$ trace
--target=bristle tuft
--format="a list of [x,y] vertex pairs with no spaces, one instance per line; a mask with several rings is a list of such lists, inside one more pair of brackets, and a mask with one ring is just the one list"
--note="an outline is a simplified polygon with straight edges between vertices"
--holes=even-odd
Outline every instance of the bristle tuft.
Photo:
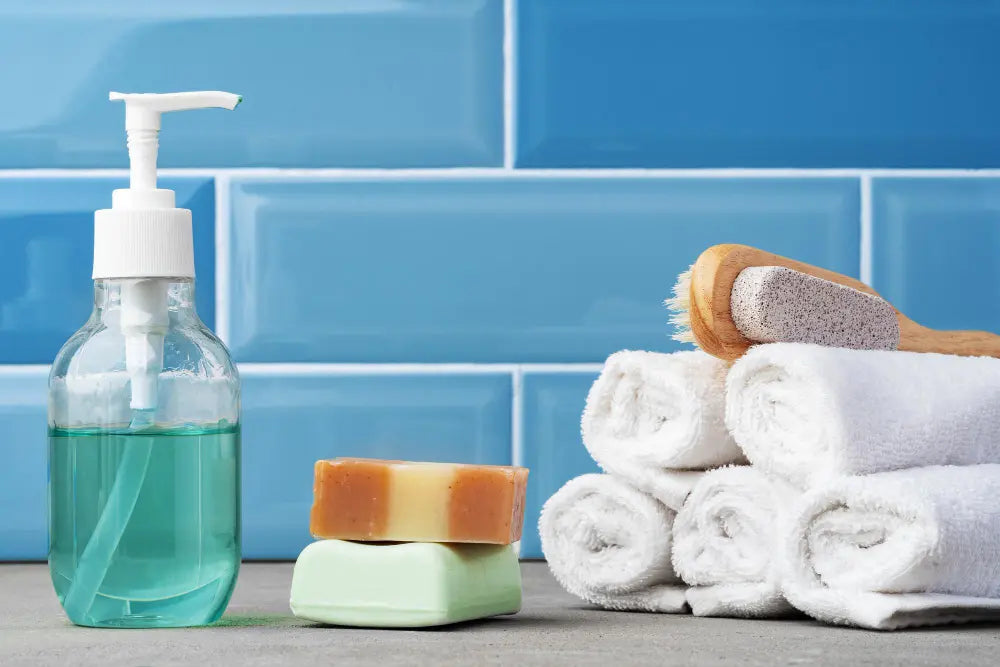
[[674,340],[681,343],[690,344],[698,344],[694,336],[693,331],[689,328],[677,328],[675,332],[671,337]]
[[673,296],[665,300],[665,304],[672,314],[669,320],[675,331],[672,337],[676,341],[686,343],[696,343],[695,338],[691,329],[690,310],[690,293],[692,274],[692,269],[688,270],[680,274],[673,288]]

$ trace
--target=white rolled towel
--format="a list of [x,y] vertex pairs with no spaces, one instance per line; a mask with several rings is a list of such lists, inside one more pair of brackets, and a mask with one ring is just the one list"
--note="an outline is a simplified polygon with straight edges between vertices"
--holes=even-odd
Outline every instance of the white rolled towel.
[[780,570],[778,554],[790,505],[800,494],[783,481],[770,478],[750,466],[730,466],[707,472],[695,486],[674,522],[673,564],[676,572],[689,586],[687,599],[695,615],[754,618],[771,618],[792,615],[796,611],[784,598],[780,589]]
[[733,365],[727,380],[726,415],[728,426],[751,462],[770,474],[785,477],[803,489],[839,475],[863,474],[930,465],[966,465],[1000,462],[1000,359],[891,351],[839,349],[806,344],[778,343],[754,347]]
[[607,472],[622,478],[677,510],[699,476],[696,472],[678,474],[677,470],[696,471],[727,464],[745,462],[745,458],[726,428],[724,414],[726,363],[700,351],[686,351],[669,354],[643,351],[620,351],[610,356],[588,395],[581,425],[583,442],[593,459]]
[[840,479],[806,494],[793,518],[786,540],[783,590],[788,600],[801,610],[824,622],[887,630],[898,628],[1000,618],[1000,465],[937,466]]
[[550,568],[558,582],[569,592],[587,601],[608,609],[679,613],[686,612],[685,589],[671,567],[671,531],[674,513],[651,497],[608,475],[586,474],[569,481],[544,504],[539,523],[542,548]]

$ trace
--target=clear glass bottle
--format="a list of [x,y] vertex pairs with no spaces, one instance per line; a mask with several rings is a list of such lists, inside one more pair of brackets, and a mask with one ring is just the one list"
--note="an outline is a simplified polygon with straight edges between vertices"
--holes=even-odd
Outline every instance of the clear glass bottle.
[[50,572],[57,594],[69,618],[78,625],[105,627],[176,627],[212,623],[222,615],[234,587],[240,563],[240,442],[238,373],[224,345],[201,321],[195,312],[193,279],[145,280],[166,293],[166,326],[162,330],[162,370],[153,374],[155,409],[133,410],[133,369],[127,364],[127,327],[123,326],[123,294],[141,280],[96,279],[91,319],[62,347],[51,369],[49,397],[49,438]]

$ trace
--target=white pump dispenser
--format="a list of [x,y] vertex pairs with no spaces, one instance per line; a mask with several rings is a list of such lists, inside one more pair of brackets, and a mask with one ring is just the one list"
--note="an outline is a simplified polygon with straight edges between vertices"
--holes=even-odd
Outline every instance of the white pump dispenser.
[[136,410],[154,410],[157,404],[157,379],[163,367],[163,342],[168,325],[167,292],[170,279],[194,279],[192,222],[190,210],[176,208],[174,191],[156,188],[156,165],[161,114],[165,112],[215,107],[233,110],[241,100],[240,96],[220,90],[161,94],[128,94],[111,92],[109,98],[126,102],[125,122],[130,163],[130,188],[113,191],[112,208],[95,212],[94,279],[127,279],[122,286],[121,328],[125,338],[126,369],[131,381],[131,409]]

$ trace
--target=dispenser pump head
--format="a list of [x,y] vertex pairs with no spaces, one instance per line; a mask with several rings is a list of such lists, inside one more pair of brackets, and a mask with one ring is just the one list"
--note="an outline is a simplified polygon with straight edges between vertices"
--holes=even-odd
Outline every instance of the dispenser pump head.
[[158,148],[158,135],[162,113],[203,108],[221,108],[231,110],[243,99],[237,94],[219,91],[195,91],[162,94],[148,93],[129,93],[111,92],[108,97],[112,101],[123,100],[126,107],[125,121],[130,161],[130,189],[156,190],[156,164]]
[[125,125],[130,166],[130,187],[113,191],[111,208],[97,211],[95,215],[94,279],[113,278],[194,277],[191,211],[175,207],[174,191],[157,188],[157,171],[158,137],[162,113],[203,108],[234,109],[242,98],[236,94],[218,91],[197,91],[159,94],[110,92],[110,101],[123,101],[125,105]]

